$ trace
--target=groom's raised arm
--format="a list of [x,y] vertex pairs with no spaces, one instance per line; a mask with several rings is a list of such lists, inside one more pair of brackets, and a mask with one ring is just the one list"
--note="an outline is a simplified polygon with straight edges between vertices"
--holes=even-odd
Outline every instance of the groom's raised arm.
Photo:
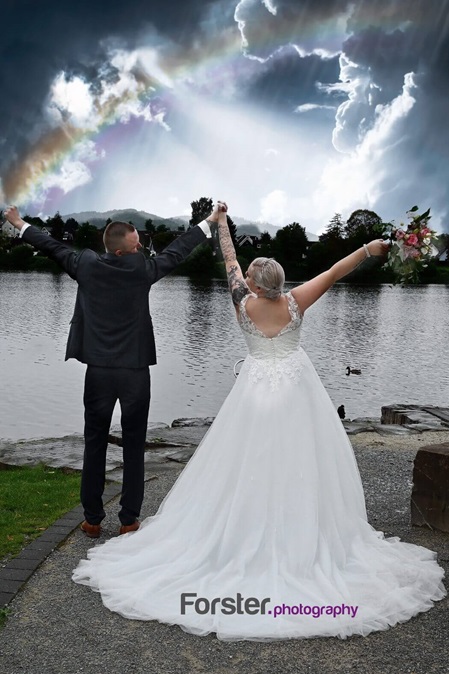
[[30,244],[57,262],[72,278],[76,279],[76,270],[79,257],[82,252],[78,253],[65,244],[43,233],[36,227],[25,222],[20,216],[17,208],[14,206],[6,209],[4,215],[9,222],[20,232],[20,236],[25,242]]
[[211,237],[209,223],[205,220],[193,227],[185,233],[181,235],[170,244],[160,253],[154,257],[150,258],[146,258],[146,268],[148,277],[151,285],[173,271],[200,243]]

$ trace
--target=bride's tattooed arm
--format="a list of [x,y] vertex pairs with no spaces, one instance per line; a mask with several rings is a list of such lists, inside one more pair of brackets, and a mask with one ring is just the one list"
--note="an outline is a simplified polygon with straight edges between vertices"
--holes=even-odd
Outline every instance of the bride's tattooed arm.
[[220,245],[222,252],[226,268],[229,286],[233,302],[237,308],[244,296],[250,292],[248,287],[245,281],[239,264],[237,258],[235,250],[230,234],[225,210],[220,210],[218,216],[218,229]]
[[231,266],[227,271],[228,278],[228,282],[233,302],[235,305],[239,305],[244,296],[249,293],[249,289],[244,280],[241,271],[240,267],[237,262]]

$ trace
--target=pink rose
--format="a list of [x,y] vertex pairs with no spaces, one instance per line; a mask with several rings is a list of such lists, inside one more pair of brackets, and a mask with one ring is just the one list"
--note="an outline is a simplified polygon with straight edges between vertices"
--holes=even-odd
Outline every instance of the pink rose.
[[411,252],[411,257],[414,259],[419,259],[421,258],[421,254],[419,250],[415,249],[414,248]]
[[417,249],[410,246],[405,245],[403,249],[403,259],[415,259],[419,258],[421,254],[420,253]]
[[401,229],[400,229],[396,231],[395,235],[397,240],[400,240],[404,238],[405,234],[403,230]]
[[416,246],[414,245],[418,244],[418,237],[415,235],[417,234],[410,234],[408,237],[407,241],[407,245],[412,246]]

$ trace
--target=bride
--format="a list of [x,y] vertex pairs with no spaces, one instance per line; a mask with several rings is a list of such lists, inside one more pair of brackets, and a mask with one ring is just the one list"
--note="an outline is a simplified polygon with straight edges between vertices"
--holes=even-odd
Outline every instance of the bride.
[[225,204],[219,204],[210,220],[218,221],[219,236],[236,314],[249,351],[236,382],[200,445],[154,516],[146,518],[138,531],[113,539],[90,550],[73,573],[73,580],[100,592],[105,606],[127,618],[177,624],[184,630],[202,637],[212,632],[221,640],[267,640],[309,637],[363,635],[388,628],[430,608],[446,594],[442,579],[444,574],[433,551],[392,538],[387,539],[368,523],[362,486],[353,451],[339,417],[310,360],[300,346],[300,330],[305,311],[338,280],[350,272],[368,256],[385,254],[388,245],[377,239],[345,257],[327,271],[283,294],[284,272],[275,260],[263,258],[254,259],[243,279],[227,225]]

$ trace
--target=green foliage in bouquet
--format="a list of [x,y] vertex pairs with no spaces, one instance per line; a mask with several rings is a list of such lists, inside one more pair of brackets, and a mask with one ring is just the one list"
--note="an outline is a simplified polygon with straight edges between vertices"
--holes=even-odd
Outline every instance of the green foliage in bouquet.
[[410,221],[408,225],[401,223],[399,227],[391,223],[381,223],[375,227],[383,238],[387,238],[391,244],[385,266],[391,269],[394,275],[394,283],[404,284],[409,283],[419,283],[422,270],[427,267],[429,262],[438,252],[436,245],[436,232],[428,227],[430,217],[430,208],[422,214],[418,214],[418,206],[414,206],[407,212],[407,216]]

